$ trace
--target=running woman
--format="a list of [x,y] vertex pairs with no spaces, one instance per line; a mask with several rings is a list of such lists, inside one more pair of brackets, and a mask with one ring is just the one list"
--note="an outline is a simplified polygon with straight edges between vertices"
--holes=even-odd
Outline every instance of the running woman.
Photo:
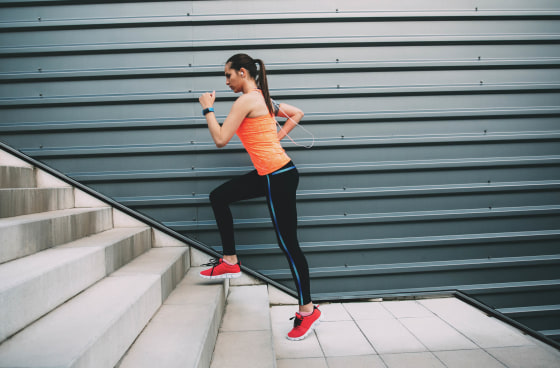
[[[252,58],[245,54],[237,54],[228,59],[224,69],[227,85],[236,93],[243,93],[236,100],[222,125],[219,124],[214,113],[215,91],[202,94],[199,99],[212,138],[218,148],[225,147],[235,134],[238,135],[253,163],[255,170],[226,182],[211,192],[210,199],[222,241],[223,251],[223,258],[215,261],[210,268],[201,272],[200,276],[207,279],[240,277],[241,272],[235,248],[232,214],[229,205],[235,202],[260,197],[266,198],[279,245],[288,260],[298,294],[299,310],[295,315],[294,327],[288,334],[287,338],[291,340],[302,340],[318,325],[322,312],[312,303],[311,296],[308,264],[298,242],[297,231],[296,191],[299,180],[299,172],[282,147],[280,142],[295,126],[303,117],[303,112],[298,108],[284,103],[278,104],[272,100],[269,93],[265,66],[262,60]],[[276,126],[275,115],[288,118],[279,131]]]

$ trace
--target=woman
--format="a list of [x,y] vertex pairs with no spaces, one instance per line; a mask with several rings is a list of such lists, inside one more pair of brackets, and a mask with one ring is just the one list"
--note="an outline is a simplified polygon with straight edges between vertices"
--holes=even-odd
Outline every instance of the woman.
[[[288,260],[298,293],[299,309],[295,316],[294,328],[288,333],[288,340],[300,340],[306,337],[320,321],[321,311],[311,302],[309,273],[307,261],[299,246],[297,235],[296,191],[299,180],[298,171],[280,144],[280,140],[286,136],[303,117],[303,112],[298,108],[285,104],[278,105],[270,98],[265,67],[264,63],[245,54],[236,54],[227,61],[224,69],[227,85],[236,93],[243,93],[236,100],[223,124],[219,125],[214,113],[215,92],[202,94],[199,99],[213,140],[218,148],[225,147],[236,133],[249,154],[254,166],[255,170],[222,184],[210,194],[210,199],[221,237],[223,249],[223,258],[216,261],[211,268],[203,271],[199,274],[205,278],[232,278],[240,276],[240,269],[235,247],[232,215],[229,206],[233,202],[260,197],[266,197],[271,217],[280,247]],[[277,130],[274,115],[289,118],[282,128]]]

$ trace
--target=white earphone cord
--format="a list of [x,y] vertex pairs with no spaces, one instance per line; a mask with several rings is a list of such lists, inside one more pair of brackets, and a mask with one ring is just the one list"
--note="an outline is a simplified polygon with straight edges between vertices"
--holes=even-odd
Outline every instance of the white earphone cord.
[[[287,119],[292,121],[295,125],[295,126],[299,127],[309,134],[312,138],[312,140],[311,144],[307,146],[307,145],[300,144],[296,142],[286,133],[286,135],[292,143],[293,143],[298,146],[308,149],[312,148],[315,142],[315,138],[313,134],[308,130],[302,126],[297,122],[294,120],[280,108],[279,103],[277,106],[278,110],[284,114],[287,118]],[[277,125],[282,129],[282,127],[275,118],[275,120]]]

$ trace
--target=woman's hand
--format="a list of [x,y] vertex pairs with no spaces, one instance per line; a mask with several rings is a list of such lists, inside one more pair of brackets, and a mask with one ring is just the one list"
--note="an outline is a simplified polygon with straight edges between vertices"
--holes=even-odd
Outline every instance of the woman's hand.
[[216,95],[215,96],[215,91],[211,92],[209,92],[202,94],[199,98],[200,105],[201,105],[203,109],[207,108],[212,107],[215,101]]
[[285,103],[279,103],[279,111],[277,115],[279,117],[284,117],[288,119],[283,125],[281,129],[278,132],[278,137],[280,141],[300,122],[304,115],[303,111],[296,107]]

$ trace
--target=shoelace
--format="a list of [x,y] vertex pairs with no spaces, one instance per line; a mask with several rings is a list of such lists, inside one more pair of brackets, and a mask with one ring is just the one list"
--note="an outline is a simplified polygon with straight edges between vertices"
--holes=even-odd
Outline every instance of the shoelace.
[[203,266],[210,266],[214,268],[220,264],[220,259],[218,258],[211,258],[208,263],[200,265]]
[[294,319],[294,325],[293,327],[295,328],[301,325],[302,321],[303,321],[303,317],[297,314],[295,316],[290,318],[290,320]]

